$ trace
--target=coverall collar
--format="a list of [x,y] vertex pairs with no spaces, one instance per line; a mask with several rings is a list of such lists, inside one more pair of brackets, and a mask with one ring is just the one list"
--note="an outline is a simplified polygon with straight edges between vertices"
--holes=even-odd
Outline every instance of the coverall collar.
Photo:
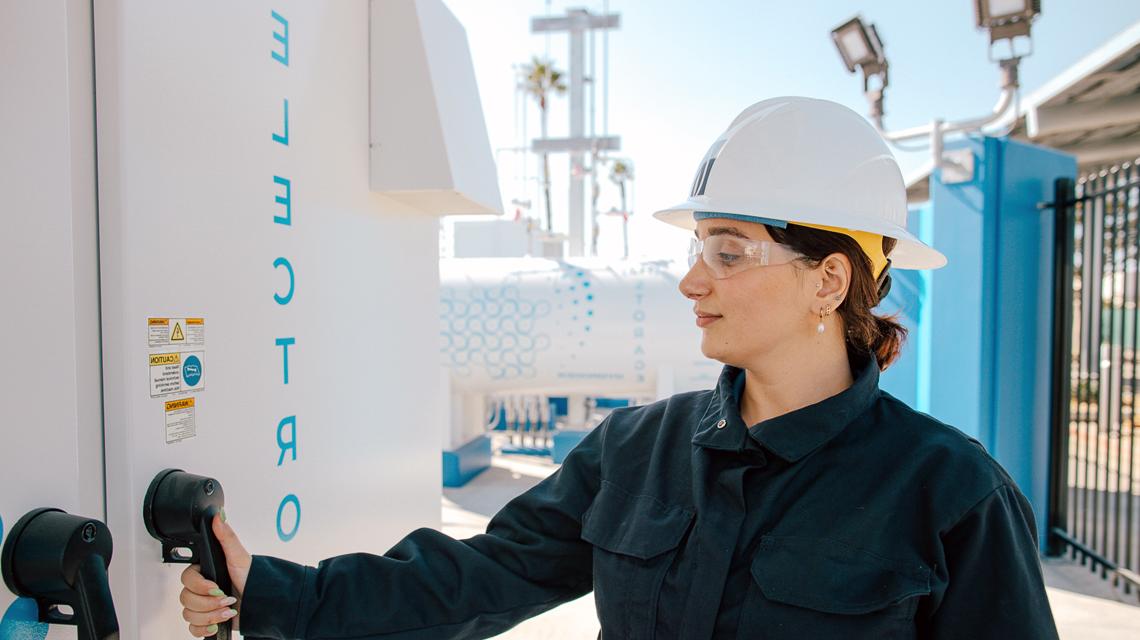
[[827,443],[867,409],[878,394],[879,367],[873,354],[868,353],[862,361],[852,362],[854,381],[852,385],[840,393],[809,406],[769,419],[748,427],[743,423],[739,409],[739,396],[744,384],[744,370],[729,365],[725,366],[713,391],[710,402],[692,440],[693,444],[707,448],[737,451],[744,450],[746,434],[769,451],[789,462],[795,462]]

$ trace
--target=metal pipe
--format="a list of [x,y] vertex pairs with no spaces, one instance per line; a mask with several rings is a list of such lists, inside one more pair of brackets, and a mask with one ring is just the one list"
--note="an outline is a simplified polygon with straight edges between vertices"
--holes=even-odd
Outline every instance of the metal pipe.
[[[1019,66],[1020,58],[1014,58],[1000,61],[1001,81],[1001,93],[996,104],[989,115],[957,122],[945,123],[942,127],[942,134],[978,130],[1000,119],[1014,102],[1019,90]],[[893,142],[930,136],[934,128],[934,123],[892,132],[886,131],[883,125],[882,88],[867,94],[871,103],[871,118],[880,134],[889,141]],[[1015,121],[1017,116],[1015,111],[1014,115]]]
[[933,165],[931,175],[936,175],[941,168],[942,164],[943,150],[943,132],[944,120],[937,118],[931,121],[930,127],[931,153],[933,161]]
[[490,403],[489,402],[491,415],[487,416],[485,420],[485,431],[493,431],[497,429],[502,419],[502,403],[497,399],[493,399]]
[[[603,72],[604,76],[603,93],[603,126],[603,136],[608,137],[609,132],[608,127],[608,98],[609,76],[609,64],[608,29],[603,31]],[[608,0],[603,0],[603,15],[609,16],[608,4]]]
[[1017,86],[1003,89],[998,101],[990,115],[971,120],[968,120],[950,124],[943,130],[946,132],[955,132],[959,131],[979,129],[996,121],[1000,118],[1011,105],[1017,92]]
[[[1105,401],[1106,407],[1105,418],[1104,479],[1105,483],[1104,512],[1101,548],[1106,557],[1111,558],[1115,564],[1119,557],[1116,546],[1118,525],[1120,487],[1113,483],[1111,467],[1113,456],[1112,445],[1114,426],[1120,424],[1122,403],[1120,378],[1122,374],[1122,357],[1117,357],[1115,346],[1123,331],[1123,299],[1117,297],[1117,285],[1124,273],[1124,261],[1117,259],[1116,255],[1123,255],[1122,235],[1127,232],[1122,215],[1114,214],[1107,241],[1107,259],[1112,261],[1108,274],[1108,300],[1109,316],[1107,338]],[[1112,193],[1106,199],[1105,205],[1111,210],[1115,209]],[[1119,307],[1121,311],[1121,323],[1118,327],[1116,311]],[[1114,185],[1116,175],[1110,175],[1109,184]],[[1117,466],[1117,478],[1120,470]]]
[[[1068,523],[1070,486],[1068,480],[1070,453],[1070,440],[1072,380],[1072,334],[1074,298],[1074,263],[1075,243],[1072,205],[1068,203],[1073,191],[1072,179],[1060,178],[1054,184],[1054,222],[1055,250],[1053,270],[1054,302],[1052,332],[1052,348],[1050,408],[1050,496],[1047,517],[1050,529],[1067,529]],[[1047,543],[1047,555],[1060,556],[1064,551],[1056,536],[1049,536]]]
[[[990,115],[958,122],[944,123],[942,127],[942,134],[981,128],[999,119],[1013,102],[1017,87],[1010,87],[1003,90]],[[880,134],[887,140],[892,142],[908,140],[931,136],[933,132],[933,123],[891,132],[885,130],[881,112],[873,118],[873,122]]]
[[[1133,564],[1133,547],[1140,553],[1140,546],[1134,544],[1135,539],[1133,531],[1135,497],[1131,495],[1136,491],[1134,474],[1137,467],[1136,458],[1135,436],[1137,428],[1135,413],[1138,406],[1138,388],[1135,380],[1133,380],[1130,418],[1128,424],[1129,453],[1128,472],[1128,491],[1130,498],[1127,503],[1126,529],[1124,537],[1126,548],[1123,562],[1130,569],[1140,569],[1140,562]],[[1137,320],[1134,316],[1133,347],[1133,367],[1135,372],[1136,362],[1136,354],[1140,349],[1140,330],[1135,329]],[[1133,276],[1133,300],[1140,299],[1140,277]],[[1130,177],[1125,181],[1125,185],[1135,185],[1138,173],[1138,169],[1134,164],[1130,171]],[[1123,429],[1119,445],[1123,448]],[[1136,586],[1140,586],[1139,580]]]
[[[1109,258],[1107,254],[1106,242],[1109,231],[1106,227],[1107,221],[1103,206],[1103,199],[1098,199],[1092,203],[1095,228],[1096,257],[1094,263],[1097,268],[1095,280],[1089,284],[1095,296],[1095,320],[1092,324],[1095,332],[1095,352],[1089,353],[1095,364],[1089,367],[1095,373],[1096,390],[1095,398],[1091,400],[1096,406],[1095,417],[1090,417],[1090,427],[1094,430],[1088,446],[1093,447],[1088,455],[1092,474],[1091,483],[1091,508],[1088,513],[1088,534],[1083,538],[1089,545],[1097,545],[1103,530],[1101,526],[1100,507],[1103,498],[1100,486],[1102,461],[1100,454],[1102,434],[1105,430],[1104,365],[1104,349],[1105,315],[1102,311],[1104,295],[1104,277]],[[1107,183],[1102,175],[1099,182],[1102,187]],[[1086,483],[1086,491],[1090,490]]]

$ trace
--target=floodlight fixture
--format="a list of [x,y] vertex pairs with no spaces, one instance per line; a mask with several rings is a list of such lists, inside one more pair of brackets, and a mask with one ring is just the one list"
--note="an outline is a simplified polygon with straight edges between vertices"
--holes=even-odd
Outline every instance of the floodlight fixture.
[[1003,39],[1010,39],[1021,36],[1029,36],[1031,23],[1041,12],[1041,5],[1040,0],[974,0],[976,26],[980,29],[985,29],[989,31],[991,44]]
[[885,88],[888,64],[886,58],[883,45],[874,26],[864,23],[860,14],[856,16],[832,30],[831,35],[837,49],[845,65],[850,73],[854,73],[857,67],[863,71],[865,89],[868,85],[868,77],[881,76]]
[[863,15],[855,17],[831,30],[831,38],[839,51],[839,55],[844,61],[848,72],[855,73],[855,67],[859,67],[867,74],[877,73],[887,65],[887,58],[882,49],[882,42],[879,38],[879,34],[874,30],[874,26],[863,23]]
[[848,71],[853,74],[857,66],[862,71],[864,92],[871,107],[872,117],[881,119],[883,112],[884,92],[888,84],[888,72],[889,66],[885,53],[885,49],[874,25],[865,23],[860,15],[857,15],[831,31],[832,39]]

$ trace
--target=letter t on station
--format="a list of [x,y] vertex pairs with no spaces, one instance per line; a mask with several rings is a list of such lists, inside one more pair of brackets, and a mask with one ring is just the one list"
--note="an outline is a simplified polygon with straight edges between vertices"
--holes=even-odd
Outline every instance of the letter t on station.
[[288,347],[295,344],[295,338],[291,337],[287,337],[285,338],[276,338],[276,345],[282,347],[283,361],[283,384],[288,385],[289,383],[289,370]]

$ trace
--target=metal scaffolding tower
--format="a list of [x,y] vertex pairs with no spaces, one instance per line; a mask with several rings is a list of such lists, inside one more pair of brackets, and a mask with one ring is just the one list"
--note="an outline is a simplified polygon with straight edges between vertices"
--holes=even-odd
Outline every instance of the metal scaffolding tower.
[[[570,256],[586,255],[584,210],[585,206],[584,180],[588,172],[595,172],[599,152],[620,150],[620,136],[595,136],[593,131],[586,135],[585,100],[586,82],[594,83],[595,78],[586,78],[586,34],[593,31],[620,28],[620,14],[592,15],[587,9],[569,9],[564,16],[532,18],[531,27],[533,33],[565,32],[569,34],[569,137],[534,139],[531,149],[536,153],[557,153],[566,152],[570,153],[568,227],[569,245],[568,252]],[[586,152],[593,154],[588,171],[583,162]],[[590,91],[591,106],[596,102],[595,92]],[[591,220],[591,226],[596,225],[596,220]]]

